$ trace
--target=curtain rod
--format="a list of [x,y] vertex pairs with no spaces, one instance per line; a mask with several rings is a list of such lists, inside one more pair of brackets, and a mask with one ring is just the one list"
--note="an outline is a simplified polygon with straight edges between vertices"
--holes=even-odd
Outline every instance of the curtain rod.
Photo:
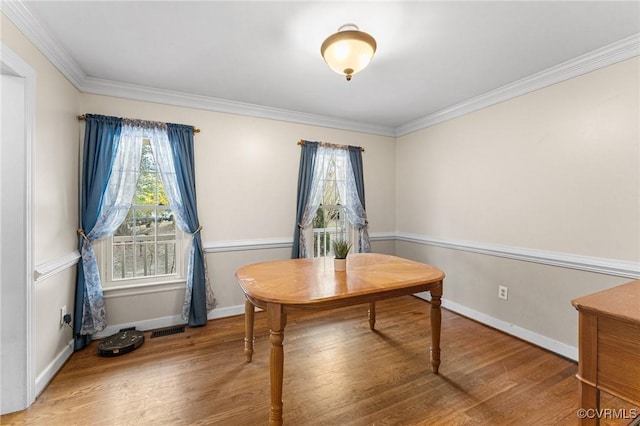
[[[318,141],[317,143],[321,146],[328,147],[332,147],[344,149],[348,149],[350,145],[344,145],[336,144],[325,142]],[[301,139],[297,142],[297,145],[301,146],[305,144],[305,140]],[[357,147],[360,148],[361,152],[365,152],[365,149],[361,147]]]
[[[77,117],[79,121],[84,121],[86,120],[86,116],[87,115],[83,114],[79,116],[77,116]],[[196,126],[192,126],[193,128],[194,133],[200,133],[200,129],[195,127]]]

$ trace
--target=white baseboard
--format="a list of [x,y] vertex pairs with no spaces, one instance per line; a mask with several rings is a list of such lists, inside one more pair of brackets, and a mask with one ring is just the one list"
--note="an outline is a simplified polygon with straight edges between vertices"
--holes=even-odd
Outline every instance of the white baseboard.
[[[474,310],[460,304],[442,298],[442,307],[486,325],[516,337],[543,348],[574,361],[578,361],[578,349],[574,347],[529,330]],[[430,294],[427,292],[415,294],[416,296],[428,301],[430,300]]]
[[[442,298],[442,307],[459,314],[543,348],[574,361],[578,361],[578,349],[574,347],[555,340],[529,330],[474,310],[463,305]],[[133,326],[142,331],[186,323],[180,316],[173,316],[127,324],[122,324],[108,327],[102,332],[93,336],[94,339],[105,337],[117,333],[120,329]],[[244,314],[244,305],[236,305],[229,307],[214,309],[207,315],[209,320],[234,316]],[[428,301],[430,300],[430,293],[417,293],[416,296]]]
[[244,304],[238,305],[222,308],[216,308],[209,312],[208,317],[209,320],[234,316],[244,314]]
[[93,340],[100,339],[110,336],[119,332],[120,329],[134,327],[138,330],[144,331],[184,324],[187,322],[182,319],[180,315],[173,316],[170,316],[157,318],[129,323],[125,323],[108,326],[102,331],[91,336]]
[[[101,339],[117,333],[122,329],[126,328],[135,327],[136,330],[145,331],[186,324],[186,320],[182,319],[181,315],[175,315],[128,323],[123,323],[109,326],[99,333],[92,335],[93,340]],[[207,319],[209,320],[234,316],[244,314],[244,305],[237,305],[228,307],[214,309],[208,313]]]
[[74,341],[72,338],[64,348],[44,370],[43,372],[36,377],[35,390],[36,397],[42,392],[68,359],[69,359],[73,352],[74,345]]

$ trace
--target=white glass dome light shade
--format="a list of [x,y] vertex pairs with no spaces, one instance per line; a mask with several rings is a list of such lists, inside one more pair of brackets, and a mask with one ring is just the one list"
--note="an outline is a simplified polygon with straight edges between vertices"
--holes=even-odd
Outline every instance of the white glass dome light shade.
[[[352,75],[364,69],[370,62],[376,50],[377,46],[375,39],[367,33],[358,30],[356,25],[348,24],[340,28],[338,32],[331,35],[324,41],[321,47],[321,54],[331,69],[340,74],[345,75],[347,80],[350,81]],[[341,30],[347,26],[356,30]]]

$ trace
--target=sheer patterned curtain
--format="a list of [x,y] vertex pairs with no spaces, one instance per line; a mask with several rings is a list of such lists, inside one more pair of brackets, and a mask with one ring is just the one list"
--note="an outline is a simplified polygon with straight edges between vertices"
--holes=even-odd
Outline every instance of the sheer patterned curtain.
[[370,242],[368,231],[368,223],[366,215],[365,195],[363,171],[362,150],[360,147],[353,146],[349,146],[348,149],[350,161],[350,165],[352,170],[354,181],[353,181],[356,188],[359,201],[362,208],[362,217],[364,220],[364,224],[358,225],[359,239],[358,249],[360,253],[367,253],[371,251]]
[[107,235],[112,234],[122,222],[130,208],[135,191],[141,155],[141,141],[136,138],[130,125],[123,123],[122,119],[87,114],[86,121],[81,198],[81,228],[77,231],[81,236],[80,246],[81,260],[78,269],[74,330],[76,351],[89,343],[91,335],[103,330],[107,325],[102,288],[93,243]]
[[196,198],[193,135],[193,127],[179,124],[167,124],[167,130],[164,134],[152,139],[151,144],[158,168],[171,209],[175,216],[177,225],[182,231],[191,235],[191,241],[187,272],[187,280],[182,312],[183,319],[188,320],[190,326],[201,326],[207,324],[207,314],[215,306],[215,298],[210,286],[200,231],[202,229],[199,223]]
[[330,164],[332,149],[320,145],[317,149],[312,176],[311,185],[308,193],[306,205],[302,213],[299,224],[300,230],[299,239],[300,253],[299,257],[304,258],[310,257],[307,245],[304,231],[311,226],[314,217],[322,201],[326,182],[326,176]]
[[332,150],[331,155],[335,155],[345,167],[345,185],[338,185],[338,190],[341,198],[339,199],[343,201],[348,223],[358,229],[358,251],[362,253],[365,252],[370,252],[370,245],[368,239],[368,233],[363,239],[363,229],[366,234],[367,222],[365,210],[361,204],[350,155],[349,150],[340,148]]

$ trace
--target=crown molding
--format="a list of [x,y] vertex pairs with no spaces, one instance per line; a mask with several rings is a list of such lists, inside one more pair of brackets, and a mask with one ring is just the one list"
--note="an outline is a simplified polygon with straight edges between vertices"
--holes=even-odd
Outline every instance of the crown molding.
[[247,116],[353,131],[392,137],[396,135],[394,127],[342,119],[334,117],[305,113],[296,111],[179,92],[89,77],[71,55],[62,48],[46,31],[21,0],[0,2],[0,9],[36,47],[80,92],[125,98],[130,99],[212,111]]
[[86,77],[82,86],[82,91],[87,93],[111,96],[150,102],[167,104],[182,107],[193,108],[231,114],[248,116],[338,129],[394,137],[396,132],[393,127],[342,119],[338,118],[283,109],[211,97],[124,83],[90,77]]
[[415,120],[396,127],[396,137],[403,136],[414,132],[470,113],[531,92],[587,73],[640,55],[640,34],[635,34],[631,36],[547,69],[457,104]]
[[537,73],[423,117],[395,127],[356,121],[216,98],[99,79],[87,76],[79,65],[46,31],[28,9],[21,0],[0,2],[0,9],[74,86],[82,92],[212,111],[346,130],[392,137],[400,137],[516,97],[640,55],[640,34],[636,34]]
[[0,1],[0,9],[14,24],[35,46],[70,82],[74,86],[80,91],[86,78],[86,74],[70,54],[61,47],[59,43],[54,40],[31,13],[22,1]]

